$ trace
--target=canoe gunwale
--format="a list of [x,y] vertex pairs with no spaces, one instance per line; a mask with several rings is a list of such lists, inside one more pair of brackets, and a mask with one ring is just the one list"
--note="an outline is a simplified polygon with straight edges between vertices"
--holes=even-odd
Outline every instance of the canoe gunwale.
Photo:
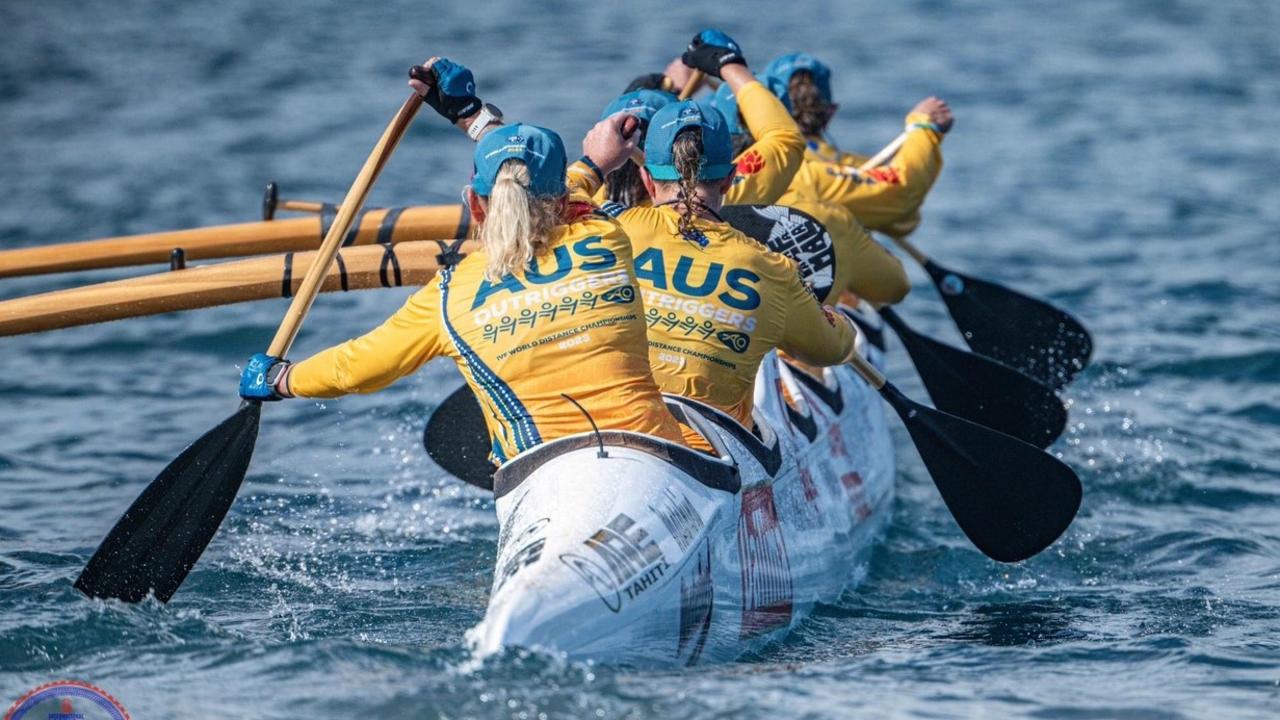
[[739,492],[742,484],[738,468],[731,458],[721,459],[673,443],[640,433],[617,430],[604,430],[571,435],[541,444],[522,453],[502,465],[494,474],[494,496],[497,500],[517,489],[520,485],[547,462],[555,457],[603,443],[606,447],[634,449],[677,467],[709,488],[735,494]]

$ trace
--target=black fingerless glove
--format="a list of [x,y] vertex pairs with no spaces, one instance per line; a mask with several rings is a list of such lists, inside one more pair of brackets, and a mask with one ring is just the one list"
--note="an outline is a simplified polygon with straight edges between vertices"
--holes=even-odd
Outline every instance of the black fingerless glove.
[[410,69],[410,77],[428,83],[429,89],[423,100],[449,122],[454,123],[479,111],[481,107],[481,101],[475,94],[475,83],[472,73],[468,68],[444,58],[439,58],[429,70],[417,65]]
[[747,65],[745,60],[737,43],[731,38],[719,30],[709,29],[701,32],[695,36],[682,56],[683,64],[720,79],[722,68],[727,65],[736,64]]

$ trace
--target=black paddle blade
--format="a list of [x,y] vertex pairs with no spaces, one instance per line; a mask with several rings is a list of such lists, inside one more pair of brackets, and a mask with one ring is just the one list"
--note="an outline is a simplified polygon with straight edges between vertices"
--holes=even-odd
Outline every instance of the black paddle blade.
[[895,311],[886,307],[879,312],[905,346],[935,406],[948,413],[1010,435],[1040,448],[1048,447],[1063,433],[1067,421],[1067,409],[1052,390],[1018,371],[993,359],[950,346],[913,330]]
[[239,410],[192,444],[167,466],[138,497],[99,546],[74,585],[89,597],[120,599],[130,603],[141,601],[151,592],[160,602],[167,602],[177,590],[220,526],[244,479],[258,435],[261,406],[258,402],[243,402]]
[[1075,317],[1051,305],[998,284],[964,275],[929,261],[925,266],[969,347],[977,352],[1000,361],[1055,389],[1060,389],[1088,364],[1093,348],[1091,335]]
[[430,417],[424,431],[423,442],[428,455],[444,470],[467,483],[492,492],[494,467],[488,458],[491,449],[489,435],[482,410],[470,388],[464,384],[445,399]]
[[1068,466],[1034,446],[1010,436],[920,404],[905,397],[889,382],[879,391],[901,416],[917,449],[946,504],[962,530],[980,551],[999,562],[1017,562],[1034,556],[1052,544],[1069,526],[1081,505],[1082,487],[1078,477]]

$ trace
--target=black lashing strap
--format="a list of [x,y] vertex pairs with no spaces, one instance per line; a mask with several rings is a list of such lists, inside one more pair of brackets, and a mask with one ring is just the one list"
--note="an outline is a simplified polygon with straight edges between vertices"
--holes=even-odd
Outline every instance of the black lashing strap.
[[284,260],[282,278],[282,297],[289,298],[292,296],[292,269],[294,253],[290,252],[284,255]]
[[[330,203],[322,203],[320,214],[321,221],[320,236],[321,242],[326,237],[336,218],[337,206]],[[341,244],[342,247],[348,247],[354,244],[366,213],[379,208],[364,208],[356,215]]]
[[322,243],[336,217],[337,207],[330,203],[323,203],[320,212],[320,231],[319,236]]
[[336,262],[339,273],[340,286],[342,291],[345,292],[349,290],[348,279],[345,263],[340,252],[335,255]]
[[465,258],[467,254],[459,252],[459,249],[465,241],[465,236],[449,241],[435,240],[440,249],[440,253],[436,257],[437,261],[441,267],[451,267],[455,266]]
[[403,207],[389,209],[383,218],[379,227],[376,243],[387,245],[391,244],[393,237],[395,226],[404,210]]
[[[387,244],[382,246],[384,251],[380,267],[380,279],[383,286],[388,288],[401,286],[402,282],[401,270],[398,258],[392,245]],[[391,282],[391,278],[388,274],[389,268],[393,273],[394,283]]]
[[466,238],[469,234],[471,223],[471,215],[468,206],[464,203],[461,208],[461,215],[457,229],[454,236],[456,238]]

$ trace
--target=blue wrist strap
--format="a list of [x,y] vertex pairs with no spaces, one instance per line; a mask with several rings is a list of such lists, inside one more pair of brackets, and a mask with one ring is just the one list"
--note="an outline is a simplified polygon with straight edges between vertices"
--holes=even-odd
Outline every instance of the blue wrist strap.
[[591,169],[597,177],[599,181],[603,182],[605,180],[605,176],[601,169],[588,157],[584,154],[579,161]]

